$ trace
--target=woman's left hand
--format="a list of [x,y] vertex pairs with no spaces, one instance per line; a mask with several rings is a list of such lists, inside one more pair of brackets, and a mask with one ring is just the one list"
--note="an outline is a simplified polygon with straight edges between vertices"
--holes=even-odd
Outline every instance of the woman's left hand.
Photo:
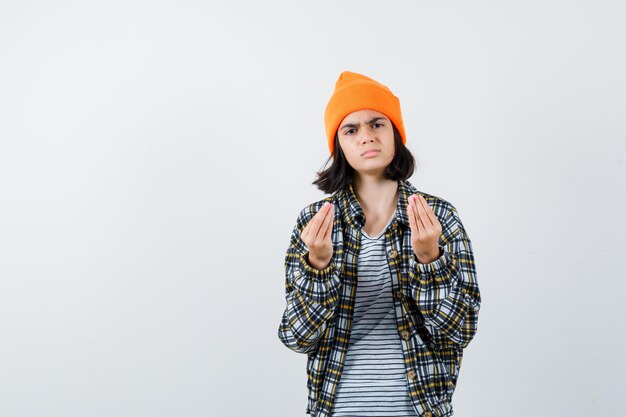
[[408,199],[408,205],[407,209],[411,232],[411,244],[419,263],[429,263],[435,260],[439,257],[439,251],[438,240],[443,228],[429,205],[421,195],[412,194]]

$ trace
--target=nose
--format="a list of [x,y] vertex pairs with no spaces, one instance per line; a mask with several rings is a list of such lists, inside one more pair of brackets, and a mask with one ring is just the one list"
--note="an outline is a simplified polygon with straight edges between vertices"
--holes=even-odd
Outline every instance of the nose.
[[363,144],[364,143],[368,141],[373,141],[374,136],[374,131],[370,128],[365,128],[367,129],[362,129],[362,136],[361,140]]

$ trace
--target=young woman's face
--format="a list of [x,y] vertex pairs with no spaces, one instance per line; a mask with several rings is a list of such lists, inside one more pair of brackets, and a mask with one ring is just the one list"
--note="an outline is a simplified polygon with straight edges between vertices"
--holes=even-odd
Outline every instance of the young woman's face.
[[393,128],[390,119],[380,112],[368,109],[363,109],[349,114],[341,121],[337,133],[340,146],[348,162],[352,168],[362,174],[373,175],[380,175],[393,159],[395,150]]

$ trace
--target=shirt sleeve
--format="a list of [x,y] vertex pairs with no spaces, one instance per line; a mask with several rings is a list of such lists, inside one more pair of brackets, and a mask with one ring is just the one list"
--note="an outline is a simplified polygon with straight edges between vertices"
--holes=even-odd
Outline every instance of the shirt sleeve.
[[409,284],[411,297],[415,300],[418,308],[424,317],[425,324],[438,340],[442,338],[465,349],[476,334],[481,300],[471,242],[462,224],[456,209],[452,206],[448,216],[442,227],[442,234],[439,258],[429,263],[419,263],[414,253],[409,262]]
[[315,349],[327,326],[328,321],[333,315],[339,299],[340,275],[333,261],[324,269],[319,270],[311,266],[308,262],[308,250],[300,237],[301,232],[315,214],[312,209],[312,205],[301,211],[291,235],[291,241],[285,257],[285,285],[286,305],[278,331],[278,336],[282,343],[290,349],[299,353],[307,353]]

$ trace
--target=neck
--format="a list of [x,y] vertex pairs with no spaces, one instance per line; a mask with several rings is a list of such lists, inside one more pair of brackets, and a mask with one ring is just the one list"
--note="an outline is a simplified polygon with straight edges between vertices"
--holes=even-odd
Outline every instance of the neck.
[[385,179],[376,179],[369,177],[360,178],[356,177],[354,183],[354,188],[356,196],[364,212],[369,213],[386,213],[391,210],[394,210],[397,205],[398,197],[398,181]]

